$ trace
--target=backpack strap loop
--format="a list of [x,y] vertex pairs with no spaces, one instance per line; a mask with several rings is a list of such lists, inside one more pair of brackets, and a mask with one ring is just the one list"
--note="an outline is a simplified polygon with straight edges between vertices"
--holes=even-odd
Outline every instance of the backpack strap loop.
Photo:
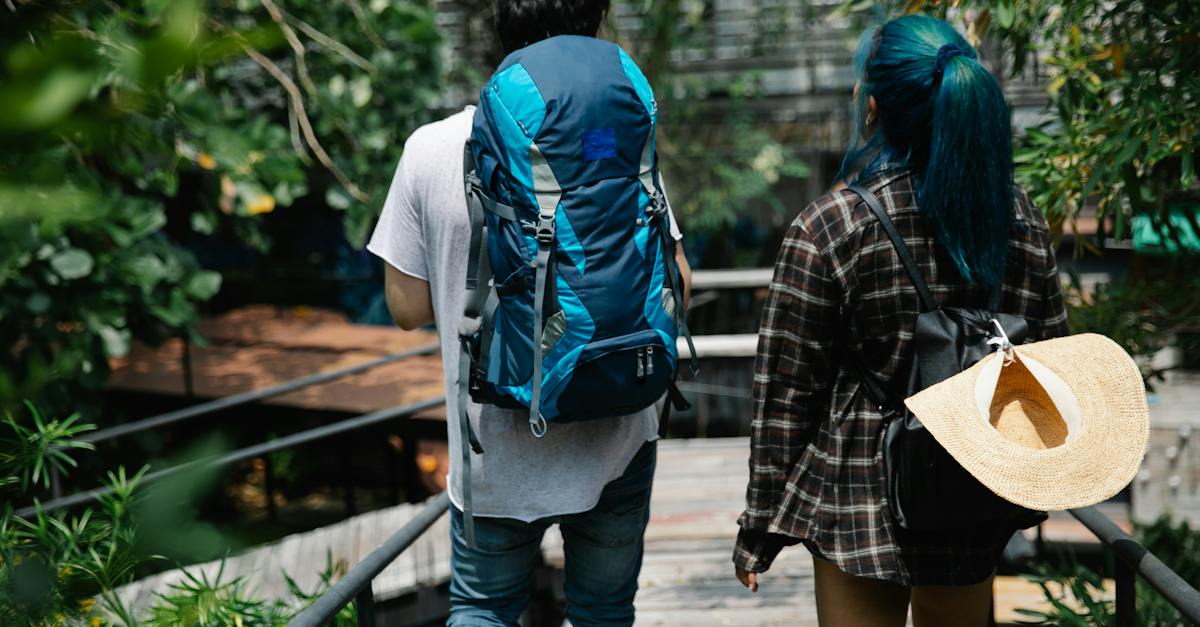
[[532,434],[539,438],[545,436],[547,424],[541,413],[541,403],[543,364],[542,336],[546,288],[548,275],[552,274],[552,255],[555,236],[555,219],[558,205],[562,195],[560,186],[550,166],[535,142],[530,145],[530,152],[534,184],[534,193],[539,209],[539,217],[535,234],[538,246],[534,264],[534,299],[532,344],[533,348],[533,367],[529,422]]
[[484,213],[487,199],[482,190],[477,176],[471,141],[464,143],[464,186],[471,229],[471,237],[465,284],[467,292],[462,324],[459,329],[460,348],[457,397],[460,434],[461,464],[460,468],[462,505],[464,520],[464,538],[469,548],[475,548],[473,505],[471,485],[471,451],[482,455],[483,449],[470,422],[468,408],[471,386],[483,384],[478,370],[486,361],[487,345],[479,354],[475,353],[477,333],[481,326],[491,324],[495,308],[488,305],[497,299],[490,284],[492,275],[487,247],[487,228]]
[[689,366],[694,379],[699,373],[698,358],[687,323],[687,312],[683,302],[682,285],[676,285],[676,281],[682,277],[675,259],[675,248],[676,244],[671,235],[667,199],[658,186],[656,157],[653,151],[654,145],[653,129],[644,144],[640,164],[639,179],[650,200],[645,211],[650,221],[657,228],[665,269],[664,284],[672,294],[679,332],[683,335],[689,350]]
[[925,282],[916,261],[877,197],[870,190],[858,185],[850,185],[849,189],[861,197],[883,228],[894,248],[911,281],[916,288],[920,299],[922,312],[936,311],[939,307],[931,291]]

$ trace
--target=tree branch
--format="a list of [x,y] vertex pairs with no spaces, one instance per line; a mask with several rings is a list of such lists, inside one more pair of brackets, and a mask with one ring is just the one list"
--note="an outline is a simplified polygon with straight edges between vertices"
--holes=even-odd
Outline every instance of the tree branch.
[[367,202],[370,198],[351,181],[333,161],[318,140],[303,105],[303,97],[299,88],[289,76],[271,60],[247,44],[242,42],[242,47],[249,57],[261,66],[277,80],[287,93],[297,120],[309,148],[325,168],[329,170],[343,187],[359,202]]
[[297,73],[301,83],[312,98],[317,100],[317,90],[308,73],[304,47],[295,32],[287,23],[282,12],[272,0],[260,0],[261,4],[265,7],[273,21],[278,25],[295,54]]
[[354,52],[351,48],[339,41],[321,32],[309,24],[289,13],[284,12],[285,17],[293,23],[303,33],[318,43],[339,54],[358,67],[372,74],[377,74],[377,69],[370,61]]
[[371,42],[377,47],[381,49],[386,49],[386,44],[373,29],[367,19],[365,12],[358,0],[346,0],[359,23],[361,29]]

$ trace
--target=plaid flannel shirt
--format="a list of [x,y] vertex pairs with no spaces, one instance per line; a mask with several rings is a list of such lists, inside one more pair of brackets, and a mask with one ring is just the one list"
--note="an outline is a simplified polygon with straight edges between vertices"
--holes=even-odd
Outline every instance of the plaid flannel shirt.
[[[736,566],[752,572],[766,571],[782,547],[802,541],[818,556],[832,561],[849,574],[904,583],[961,583],[986,577],[1012,529],[995,533],[933,538],[923,543],[894,529],[883,498],[884,472],[878,441],[884,423],[841,358],[849,350],[861,351],[866,366],[885,384],[905,365],[919,307],[918,296],[881,226],[855,193],[843,190],[825,194],[802,211],[785,234],[762,317],[754,376],[749,485],[734,556]],[[1029,319],[1031,341],[1068,333],[1054,253],[1046,220],[1022,191],[1018,190],[1000,310]],[[902,169],[885,167],[861,183],[877,195],[913,253],[930,288],[942,306],[983,306],[987,301],[987,288],[965,283],[945,248],[936,242],[932,224],[916,207],[913,175]]]

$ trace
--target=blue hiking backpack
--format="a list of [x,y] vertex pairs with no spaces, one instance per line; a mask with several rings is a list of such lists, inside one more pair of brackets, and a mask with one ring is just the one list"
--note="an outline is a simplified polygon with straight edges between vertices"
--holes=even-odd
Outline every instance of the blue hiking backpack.
[[668,392],[675,407],[687,406],[674,387],[677,334],[682,331],[691,349],[666,200],[660,188],[655,147],[656,104],[648,81],[627,53],[614,43],[590,37],[559,36],[530,45],[507,56],[482,91],[464,154],[464,183],[472,227],[466,282],[467,298],[460,334],[459,401],[463,440],[464,501],[468,501],[469,465],[468,441],[477,454],[483,452],[466,415],[467,393],[477,402],[528,410],[532,433],[541,438],[549,424],[624,415],[649,407]]

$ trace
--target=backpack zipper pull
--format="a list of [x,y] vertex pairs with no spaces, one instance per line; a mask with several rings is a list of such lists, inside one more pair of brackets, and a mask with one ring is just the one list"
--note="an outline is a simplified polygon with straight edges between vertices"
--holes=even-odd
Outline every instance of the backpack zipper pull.
[[652,375],[654,371],[652,358],[653,352],[653,346],[647,346],[645,349],[645,357],[646,367],[645,365],[646,376]]
[[645,368],[645,364],[642,358],[644,349],[640,348],[635,349],[636,367],[636,376],[638,379],[642,379],[646,377]]

